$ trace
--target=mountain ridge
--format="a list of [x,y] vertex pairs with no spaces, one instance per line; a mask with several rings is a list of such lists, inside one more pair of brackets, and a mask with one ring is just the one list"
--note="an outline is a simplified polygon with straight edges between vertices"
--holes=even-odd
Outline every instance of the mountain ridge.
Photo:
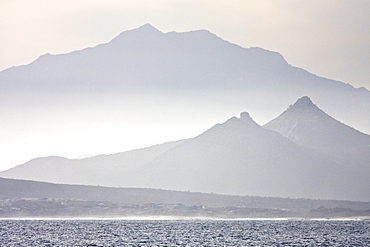
[[[284,90],[288,88],[298,97],[297,93],[305,95],[319,94],[319,90],[330,90],[333,97],[335,89],[355,91],[370,94],[368,90],[356,90],[353,86],[340,82],[316,76],[307,71],[288,64],[280,53],[266,50],[262,48],[245,48],[222,39],[209,31],[171,32],[163,33],[149,24],[147,24],[136,29],[125,31],[106,43],[68,53],[55,55],[45,54],[30,64],[11,68],[0,72],[0,87],[2,91],[11,90],[17,84],[21,84],[14,88],[19,91],[45,91],[60,92],[72,90],[83,91],[116,90],[120,91],[143,90],[141,85],[145,85],[147,91],[154,90],[155,86],[161,89],[156,91],[164,90],[163,86],[170,87],[171,91],[205,88],[209,90],[242,89],[255,89],[261,90],[261,86],[268,86],[273,90]],[[139,41],[145,42],[149,47],[142,46]],[[114,43],[118,43],[121,48],[115,47]],[[131,45],[125,44],[132,39]],[[108,85],[101,85],[103,81]],[[77,83],[68,83],[73,80]],[[154,32],[156,37],[151,37]]]
[[[237,63],[230,61],[235,61],[234,57],[239,57],[240,62],[244,60],[243,65],[244,69],[248,70],[248,67],[253,66],[261,72],[268,70],[273,66],[275,72],[277,68],[284,69],[297,69],[298,74],[302,73],[316,76],[306,71],[289,65],[280,53],[267,50],[259,47],[245,48],[222,39],[216,35],[206,30],[199,30],[181,33],[173,32],[163,33],[149,24],[146,24],[138,28],[122,32],[109,42],[80,50],[62,54],[52,55],[47,53],[41,56],[33,62],[28,65],[10,68],[10,70],[15,70],[24,68],[29,66],[34,67],[38,65],[42,66],[44,71],[52,68],[55,72],[47,76],[47,80],[54,81],[52,75],[61,77],[55,81],[65,80],[69,77],[64,78],[53,66],[62,66],[60,59],[71,56],[70,63],[75,64],[66,68],[72,73],[74,66],[80,67],[103,58],[103,61],[111,63],[103,57],[109,56],[114,59],[118,54],[121,58],[120,49],[114,50],[116,45],[123,48],[127,52],[133,49],[127,48],[135,45],[157,58],[162,58],[148,49],[150,48],[155,50],[159,48],[161,54],[166,54],[168,48],[171,52],[175,52],[174,48],[194,53],[194,51],[198,49],[198,53],[212,57],[214,61],[217,61],[217,52],[225,50],[231,55],[222,54],[222,59],[234,58],[227,63],[232,63],[235,68],[239,67]],[[343,83],[322,78],[342,87],[352,86]],[[81,54],[91,53],[88,57],[82,59]],[[99,77],[108,75],[103,70],[101,70]],[[9,78],[0,81],[0,87],[7,80],[12,80]],[[166,49],[161,46],[156,45],[165,42]],[[129,55],[122,58],[135,58],[130,53]],[[136,49],[135,53],[140,54],[140,49]],[[84,80],[92,80],[92,75]],[[253,61],[248,61],[248,57],[252,57]],[[84,64],[75,63],[74,61],[80,61]],[[243,54],[244,59],[240,57],[239,53]],[[183,41],[181,36],[186,36]],[[119,75],[124,79],[124,74]],[[98,65],[104,68],[104,64]],[[215,86],[221,86],[218,82]],[[59,91],[64,87],[58,87]],[[198,60],[192,59],[194,63]],[[18,74],[23,72],[17,70]],[[152,66],[156,63],[149,63]],[[217,65],[216,70],[220,66],[222,65]],[[186,56],[181,59],[186,60]],[[54,82],[53,86],[58,86]],[[144,62],[147,58],[141,60]],[[199,50],[200,46],[203,50]],[[281,63],[283,67],[279,66]],[[239,83],[239,86],[243,85]]]

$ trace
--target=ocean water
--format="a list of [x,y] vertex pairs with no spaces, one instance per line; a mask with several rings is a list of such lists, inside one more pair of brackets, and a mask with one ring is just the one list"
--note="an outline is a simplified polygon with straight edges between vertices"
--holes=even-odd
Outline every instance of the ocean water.
[[370,246],[370,220],[364,220],[126,220],[74,220],[0,220],[0,246],[112,246]]

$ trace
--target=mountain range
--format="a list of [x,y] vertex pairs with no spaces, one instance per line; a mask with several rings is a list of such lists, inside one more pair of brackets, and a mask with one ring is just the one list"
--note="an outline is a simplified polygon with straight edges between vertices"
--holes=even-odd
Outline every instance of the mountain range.
[[269,196],[322,199],[336,199],[369,201],[370,176],[370,136],[354,129],[336,120],[317,107],[307,96],[301,98],[278,117],[263,126],[258,125],[246,112],[241,113],[239,118],[233,117],[221,124],[217,124],[201,134],[193,138],[132,151],[77,160],[55,157],[38,158],[6,171],[0,172],[1,177],[43,181],[61,183],[112,186],[117,187],[134,187],[203,192],[236,195]]
[[[15,113],[17,109],[26,107],[31,112],[40,113],[36,110],[51,104],[61,108],[58,103],[68,110],[72,108],[82,114],[95,108],[102,108],[97,114],[96,121],[105,116],[100,112],[111,112],[112,109],[124,104],[125,108],[136,107],[145,98],[167,115],[174,109],[167,109],[169,105],[179,108],[179,98],[188,106],[193,106],[192,102],[202,101],[207,107],[192,110],[193,118],[216,105],[220,110],[214,113],[220,118],[242,109],[247,109],[255,114],[259,123],[269,120],[294,100],[304,95],[308,95],[336,118],[366,133],[370,133],[370,120],[369,116],[370,102],[370,92],[364,88],[355,88],[345,83],[320,77],[288,64],[281,54],[256,47],[244,48],[226,41],[206,30],[191,31],[182,33],[174,32],[163,33],[148,23],[136,29],[125,31],[109,42],[81,50],[59,55],[44,54],[29,65],[13,67],[0,72],[0,104]],[[151,114],[152,109],[140,109],[142,115]],[[132,117],[116,124],[131,123]],[[161,102],[153,101],[151,97],[161,97]],[[52,110],[45,114],[56,114]],[[181,115],[177,121],[182,121]],[[197,122],[191,119],[191,123]]]
[[[64,143],[64,148],[76,149],[88,144],[106,146],[149,139],[149,133],[155,132],[160,138],[169,133],[184,133],[193,127],[198,130],[215,123],[213,119],[225,119],[245,109],[249,111],[214,126],[196,137],[111,155],[101,155],[83,159],[69,159],[55,156],[35,159],[0,173],[2,177],[36,180],[59,183],[127,187],[150,188],[242,195],[316,198],[369,201],[370,149],[370,114],[370,92],[364,88],[355,88],[345,83],[320,77],[291,65],[278,53],[259,48],[244,48],[226,41],[206,30],[163,33],[149,24],[136,29],[125,31],[108,43],[60,55],[45,54],[28,65],[13,67],[0,72],[0,115],[4,116],[0,124],[0,151],[3,156],[12,155],[16,157],[27,151],[36,158],[35,152]],[[257,124],[272,119],[298,98],[299,100],[276,118],[264,125]],[[324,110],[319,109],[310,99],[311,98]],[[251,119],[249,112],[257,121]],[[162,138],[173,140],[181,138]]]

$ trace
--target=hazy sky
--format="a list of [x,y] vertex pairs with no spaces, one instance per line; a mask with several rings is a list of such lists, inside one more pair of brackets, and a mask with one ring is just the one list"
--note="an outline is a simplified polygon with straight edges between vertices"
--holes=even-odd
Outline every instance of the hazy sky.
[[65,0],[61,1],[39,0],[1,0],[0,17],[0,70],[16,65],[28,64],[44,53],[58,54],[85,48],[109,41],[123,31],[141,26],[146,23],[150,23],[163,32],[174,31],[180,32],[189,30],[206,29],[228,41],[247,47],[256,46],[281,53],[291,65],[303,68],[317,75],[345,82],[357,87],[365,86],[370,90],[370,0],[364,0],[246,0],[223,1],[215,0],[137,0],[133,1],[115,0]]
[[[244,47],[260,47],[281,53],[290,64],[307,70],[317,75],[345,82],[357,87],[365,87],[370,90],[370,0],[236,0],[232,1],[206,0],[107,0],[103,1],[91,0],[0,0],[0,70],[19,65],[29,64],[40,56],[46,53],[56,54],[65,53],[108,42],[122,32],[149,23],[164,32],[206,29],[226,40]],[[165,120],[171,122],[177,117],[172,112],[179,111],[188,122],[184,121],[177,125],[177,129],[169,129],[151,116],[137,116],[133,126],[119,126],[125,119],[116,119],[116,115],[108,115],[97,123],[94,113],[84,113],[83,120],[79,109],[65,107],[59,119],[70,119],[70,122],[59,121],[56,125],[53,110],[48,106],[36,113],[22,108],[16,114],[13,109],[6,109],[0,130],[0,171],[25,162],[32,158],[50,155],[60,155],[70,157],[76,157],[82,154],[112,153],[182,138],[191,138],[217,123],[227,119],[231,108],[220,110],[222,106],[216,105],[211,107],[201,102],[196,102],[191,106],[185,101],[177,104],[178,109],[166,108],[161,110]],[[207,112],[207,119],[198,124],[197,128],[190,129],[192,119],[203,119],[191,112],[187,112],[192,106]],[[137,132],[131,131],[135,127],[145,134],[147,143],[135,141]],[[124,114],[131,117],[135,111],[140,111],[140,104],[129,109]],[[109,130],[103,133],[95,134],[99,124]],[[75,126],[91,126],[85,130],[75,131]],[[225,118],[220,118],[216,113],[224,112]],[[123,110],[117,109],[121,115]]]

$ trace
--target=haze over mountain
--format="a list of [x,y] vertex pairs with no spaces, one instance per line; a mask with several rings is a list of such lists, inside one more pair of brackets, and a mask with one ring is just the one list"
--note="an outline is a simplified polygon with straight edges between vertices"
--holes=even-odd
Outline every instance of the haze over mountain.
[[123,32],[109,43],[66,54],[56,55],[45,54],[29,65],[15,67],[5,70],[1,74],[1,90],[31,91],[40,92],[50,91],[59,93],[80,91],[111,91],[136,92],[161,91],[165,89],[179,91],[185,89],[202,90],[200,89],[215,90],[225,89],[238,90],[243,89],[284,90],[288,88],[292,90],[308,89],[314,91],[319,91],[331,88],[337,91],[354,89],[353,87],[343,83],[318,77],[300,69],[290,66],[279,53],[269,51],[259,48],[250,48],[246,49],[228,42],[205,30],[193,31],[185,33],[163,33],[148,24],[139,28]]
[[[60,55],[45,54],[29,65],[10,68],[1,73],[1,91],[11,91],[56,92],[60,93],[85,91],[99,92],[120,90],[125,93],[136,92],[142,93],[149,92],[161,92],[166,89],[171,91],[194,90],[222,90],[227,89],[236,90],[253,88],[257,89],[269,87],[281,90],[296,84],[291,79],[296,76],[302,76],[306,80],[311,78],[302,87],[323,86],[313,80],[314,76],[289,66],[280,54],[257,48],[245,49],[241,47],[227,42],[205,30],[182,33],[173,32],[164,34],[151,25],[147,24],[137,29],[124,32],[110,42],[95,47]],[[326,84],[333,84],[338,87],[351,88],[350,86],[328,80]]]
[[[62,183],[89,184],[123,187],[161,188],[162,189],[205,192],[239,195],[272,196],[303,198],[339,199],[369,201],[370,173],[368,150],[369,136],[336,121],[314,105],[308,97],[303,97],[286,111],[293,112],[295,117],[303,119],[303,133],[312,134],[318,144],[314,148],[304,142],[298,143],[285,137],[279,133],[260,126],[244,111],[239,118],[233,117],[222,124],[218,124],[194,138],[173,143],[164,144],[149,148],[109,156],[101,156],[78,160],[70,160],[58,157],[51,157],[36,159],[14,168],[0,173],[2,177],[37,180]],[[338,150],[345,149],[347,144],[337,143],[337,137],[342,136],[351,141],[359,140],[361,145],[351,147],[357,158],[348,163],[348,159],[340,159],[324,144],[336,142]],[[287,117],[278,126],[283,130],[290,129],[294,126],[301,127],[297,123]],[[320,134],[319,130],[330,130],[330,135]],[[274,119],[267,127],[273,125]]]
[[[12,162],[13,166],[35,157],[60,154],[70,157],[76,157],[86,153],[111,153],[192,137],[212,124],[220,121],[247,109],[259,124],[263,124],[277,115],[289,104],[303,95],[308,95],[326,111],[330,112],[334,117],[363,132],[370,133],[370,92],[364,88],[356,89],[347,84],[319,77],[287,63],[279,53],[265,50],[261,48],[244,48],[228,42],[205,30],[180,33],[173,32],[163,33],[147,23],[139,28],[123,32],[110,42],[82,50],[60,55],[45,54],[29,65],[13,67],[0,72],[0,114],[6,117],[0,123],[0,152],[4,154],[0,159],[7,159],[0,163]],[[23,157],[17,164],[13,162]]]
[[136,176],[131,177],[127,175],[132,171],[137,171],[137,168],[149,162],[155,158],[183,141],[177,141],[163,144],[141,149],[108,155],[102,155],[81,159],[69,159],[55,156],[51,157],[37,158],[30,161],[22,165],[18,166],[6,171],[0,172],[6,177],[14,177],[30,180],[44,181],[68,184],[78,184],[114,186],[129,186],[136,180]]

